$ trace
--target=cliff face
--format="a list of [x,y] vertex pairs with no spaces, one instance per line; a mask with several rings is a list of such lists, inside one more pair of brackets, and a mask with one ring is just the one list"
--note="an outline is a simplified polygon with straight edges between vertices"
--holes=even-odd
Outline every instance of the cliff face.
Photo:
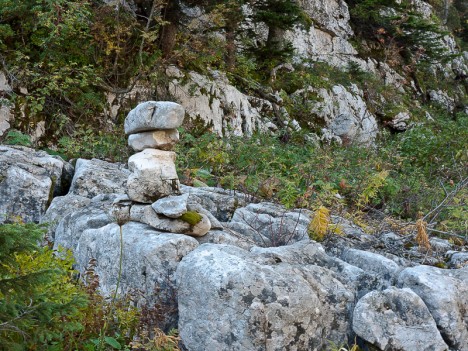
[[[113,11],[125,14],[128,28],[115,27],[115,31],[94,33],[99,23],[94,23],[89,30],[96,39],[89,41],[107,45],[102,62],[114,68],[94,66],[96,73],[104,73],[100,82],[93,88],[101,100],[95,114],[103,126],[115,125],[136,102],[147,100],[175,100],[185,107],[192,123],[203,124],[218,135],[250,135],[256,130],[270,131],[306,129],[315,135],[311,139],[334,140],[340,143],[371,144],[382,127],[403,132],[411,123],[423,121],[433,113],[426,106],[437,106],[449,113],[466,112],[466,81],[468,74],[468,54],[462,51],[463,41],[457,42],[450,32],[451,16],[421,0],[396,1],[390,6],[384,1],[328,0],[211,2],[200,0],[175,1],[163,6],[150,1],[109,0],[91,10],[112,16]],[[33,93],[28,85],[36,84],[37,80],[21,81],[16,74],[20,70],[4,60],[3,68],[12,81],[1,78],[2,126],[8,123],[40,138],[44,128],[39,128],[49,117],[43,102],[35,115],[31,116],[30,95],[41,104],[42,94],[51,90],[39,87]],[[141,37],[121,39],[122,43],[112,41],[116,33],[125,33],[132,23],[141,27]],[[73,110],[77,105],[74,92],[60,103]],[[8,97],[16,94],[14,109],[6,103]],[[144,58],[152,53],[159,58],[145,63]],[[3,87],[13,86],[13,95]],[[129,55],[130,64],[123,58],[124,54]],[[56,111],[53,113],[67,115],[66,111]],[[449,10],[456,12],[454,1]],[[11,123],[12,115],[16,116],[16,123]],[[134,49],[126,49],[132,44]]]

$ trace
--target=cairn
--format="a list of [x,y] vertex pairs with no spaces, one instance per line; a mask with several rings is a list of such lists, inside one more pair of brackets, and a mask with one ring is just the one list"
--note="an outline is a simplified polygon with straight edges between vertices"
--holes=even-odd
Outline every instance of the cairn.
[[189,202],[189,194],[181,194],[179,181],[175,165],[176,154],[172,150],[179,139],[179,134],[176,128],[180,127],[184,118],[185,112],[182,106],[173,102],[161,102],[149,101],[140,104],[128,113],[124,124],[125,132],[128,136],[128,144],[137,153],[131,156],[128,161],[128,166],[131,173],[127,181],[127,194],[132,203],[129,219],[147,224],[159,230],[164,231],[199,236],[205,235],[211,228],[210,220],[206,215],[191,209]]

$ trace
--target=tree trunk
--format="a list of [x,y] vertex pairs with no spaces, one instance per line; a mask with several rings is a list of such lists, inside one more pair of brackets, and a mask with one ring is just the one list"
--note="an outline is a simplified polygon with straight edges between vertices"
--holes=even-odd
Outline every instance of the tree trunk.
[[171,55],[175,46],[179,26],[180,14],[180,8],[178,2],[179,1],[169,0],[165,6],[162,11],[162,16],[164,21],[169,22],[163,26],[160,35],[160,49],[161,49],[163,58],[169,58]]
[[226,60],[227,70],[231,72],[234,70],[236,63],[236,47],[235,43],[236,33],[236,24],[232,23],[228,23],[226,27]]
[[285,47],[285,40],[284,36],[285,32],[284,30],[276,27],[269,27],[268,35],[266,45],[268,47],[276,48],[274,49],[279,50],[283,50]]

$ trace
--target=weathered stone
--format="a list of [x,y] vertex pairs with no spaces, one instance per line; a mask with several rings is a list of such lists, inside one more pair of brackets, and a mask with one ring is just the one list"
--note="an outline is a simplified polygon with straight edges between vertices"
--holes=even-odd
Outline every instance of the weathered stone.
[[124,122],[125,134],[131,134],[149,131],[174,129],[180,127],[182,124],[185,114],[184,108],[180,105],[176,103],[167,101],[148,101],[138,105],[137,107],[130,111]]
[[334,273],[322,267],[290,264],[263,257],[259,257],[239,248],[225,245],[203,244],[182,259],[176,271],[179,307],[179,329],[182,341],[189,350],[305,350],[322,349],[329,345],[329,340],[339,344],[345,341],[348,327],[348,308],[353,296],[344,285],[337,280]]
[[0,137],[4,135],[10,128],[10,123],[13,119],[13,115],[10,108],[6,102],[6,100],[0,98]]
[[451,268],[461,268],[467,266],[468,266],[468,252],[451,252],[449,256],[448,265]]
[[448,347],[442,338],[436,324],[423,300],[410,289],[399,289],[392,287],[386,290],[370,292],[359,300],[353,312],[353,330],[360,337],[381,350],[424,351],[446,351]]
[[8,146],[0,146],[0,222],[3,222],[9,218],[17,216],[26,222],[38,222],[50,204],[54,195],[62,195],[67,187],[66,181],[68,178],[69,164],[56,156],[51,156],[42,151],[35,151],[26,147]]
[[191,235],[194,236],[204,236],[211,228],[211,224],[207,216],[201,214],[197,214],[197,220],[193,222],[180,219],[169,218],[162,215],[158,215],[150,205],[133,205],[130,210],[130,220],[147,224],[157,230],[167,232]]
[[[369,111],[363,97],[363,93],[356,85],[352,84],[349,88],[339,85],[333,86],[331,90],[324,89],[324,88],[314,91],[318,96],[318,101],[314,105],[310,112],[323,120],[327,126],[324,130],[324,138],[333,139],[333,136],[339,137],[343,143],[347,144],[352,143],[367,145],[372,144],[376,137],[378,130],[375,116]],[[307,92],[305,90],[294,93],[299,95]],[[327,138],[327,132],[332,133]]]
[[308,216],[303,215],[298,212],[287,211],[279,206],[271,203],[262,203],[260,204],[251,204],[244,208],[238,208],[235,212],[230,222],[225,224],[230,228],[244,235],[251,240],[253,240],[260,246],[278,246],[290,244],[301,240],[308,237],[307,230],[308,224],[310,220]]
[[395,262],[381,255],[374,253],[366,251],[353,249],[346,249],[341,256],[341,260],[342,259],[350,264],[377,275],[387,282],[388,286],[393,284],[394,280],[401,269]]
[[200,188],[181,185],[181,193],[190,193],[189,201],[198,203],[211,213],[220,221],[225,222],[231,219],[236,209],[242,206],[246,206],[251,199],[248,195],[238,192],[230,190],[226,190],[221,188],[206,187]]
[[100,194],[125,193],[126,189],[126,183],[127,179],[130,174],[129,170],[122,164],[116,163],[111,163],[96,159],[88,160],[82,159],[78,159],[75,168],[75,172],[70,189],[69,193],[86,197],[92,198]]
[[231,84],[225,75],[218,71],[214,71],[210,72],[210,76],[205,76],[195,72],[189,72],[185,77],[177,67],[171,66],[166,70],[166,74],[173,79],[169,86],[169,90],[172,96],[185,107],[188,116],[193,120],[202,120],[207,126],[211,126],[212,132],[222,135],[251,135],[256,129],[263,130],[265,110],[272,111],[271,103],[262,99],[246,95],[239,91],[236,87]]
[[455,107],[455,100],[447,95],[447,93],[441,90],[431,90],[428,92],[429,98],[430,100],[438,104],[442,107],[444,107],[447,111],[452,112],[454,111]]
[[407,124],[411,117],[409,113],[407,112],[400,112],[389,122],[389,126],[393,129],[397,131],[403,131],[407,129],[408,128],[408,124]]
[[398,278],[397,286],[409,288],[422,298],[432,315],[446,343],[452,348],[461,351],[468,351],[468,301],[466,297],[468,294],[468,267],[452,270],[446,270],[423,265],[404,269],[400,274]]
[[171,150],[174,146],[179,140],[179,133],[177,129],[173,129],[171,130],[163,130],[133,134],[129,135],[128,140],[128,144],[133,150],[137,151],[141,151],[148,148],[151,148],[163,150]]
[[53,236],[54,242],[54,248],[62,247],[66,249],[71,249],[75,254],[80,237],[85,230],[99,228],[116,221],[115,220],[112,215],[112,205],[115,199],[121,195],[117,194],[103,194],[92,198],[89,204],[74,211],[66,215],[60,220]]
[[245,250],[250,250],[256,243],[246,238],[242,235],[234,231],[227,229],[222,230],[211,230],[205,235],[201,237],[196,237],[197,241],[201,244],[209,243],[216,244],[222,244],[234,246],[241,248]]
[[89,205],[91,201],[91,199],[78,195],[72,194],[68,194],[70,195],[55,197],[44,215],[41,217],[40,222],[48,224],[48,231],[47,236],[49,240],[53,240],[55,236],[55,231],[61,220],[63,218],[67,215],[77,211],[78,210]]
[[95,265],[94,269],[99,278],[99,289],[106,296],[112,295],[115,290],[118,278],[120,253],[120,245],[122,245],[123,252],[119,294],[131,293],[138,289],[142,294],[138,304],[148,304],[149,307],[157,305],[165,309],[164,315],[157,315],[161,319],[159,327],[166,329],[177,327],[177,305],[174,275],[176,269],[181,259],[200,244],[194,239],[185,235],[162,233],[146,225],[139,223],[131,222],[122,226],[122,242],[120,235],[120,228],[115,222],[96,229],[87,229],[80,235],[75,255],[79,271],[83,273],[87,270],[89,261],[93,258]]
[[176,196],[172,195],[167,197],[162,198],[153,203],[152,206],[153,210],[158,214],[161,214],[167,217],[173,218],[177,218],[181,216],[187,212],[187,205],[189,194],[184,194]]
[[128,161],[129,170],[132,172],[127,181],[127,194],[131,200],[142,203],[151,203],[163,197],[179,193],[179,182],[174,162],[176,156],[174,152],[151,149],[146,149],[131,156]]

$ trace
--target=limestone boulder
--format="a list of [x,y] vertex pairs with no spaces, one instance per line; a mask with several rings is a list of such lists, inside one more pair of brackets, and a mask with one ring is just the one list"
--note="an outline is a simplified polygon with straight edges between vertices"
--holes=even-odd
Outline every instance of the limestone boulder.
[[142,103],[129,112],[125,120],[124,125],[126,135],[157,130],[172,130],[181,126],[185,115],[185,111],[183,107],[177,103],[166,101],[149,101]]
[[468,298],[468,267],[457,269],[447,270],[429,266],[421,265],[404,269],[398,277],[397,286],[403,288],[408,288],[415,292],[425,303],[434,319],[444,339],[451,349],[462,351],[468,351]]
[[[120,254],[120,245],[122,245],[123,252],[122,261],[122,271],[119,294],[133,294],[137,288],[141,294],[136,296],[136,302],[141,305],[158,306],[166,312],[160,315],[159,327],[166,329],[177,327],[177,297],[174,273],[181,260],[185,256],[199,245],[195,239],[185,235],[162,233],[142,223],[129,222],[120,228],[115,222],[99,228],[85,230],[79,237],[78,244],[75,251],[75,255],[79,271],[83,273],[87,270],[90,261],[93,260],[95,274],[99,275],[100,291],[106,296],[111,296],[116,288],[118,278]],[[122,229],[122,242],[120,235],[120,229]]]
[[353,329],[356,334],[370,344],[376,346],[380,350],[423,351],[445,351],[449,348],[444,341],[430,312],[422,299],[409,288],[400,289],[392,287],[383,291],[373,291],[361,298],[356,305],[353,314]]
[[142,203],[152,203],[161,198],[179,193],[179,182],[174,162],[176,155],[173,151],[165,151],[153,149],[146,149],[131,156],[128,161],[128,166],[131,173],[127,182],[127,194],[131,200]]
[[2,145],[0,148],[0,222],[3,222],[14,217],[18,217],[27,222],[38,222],[44,214],[51,202],[54,196],[62,195],[68,188],[73,168],[70,164],[64,161],[59,156],[52,156],[42,151],[37,151],[24,147]]
[[362,269],[368,272],[375,274],[385,281],[387,286],[393,285],[394,281],[398,274],[402,269],[399,265],[392,260],[379,254],[367,251],[354,249],[345,249],[340,258],[346,262]]
[[260,246],[278,246],[290,244],[309,237],[307,229],[310,219],[308,215],[305,211],[288,211],[280,206],[270,203],[261,203],[259,204],[251,204],[245,207],[238,208],[229,222],[225,223],[225,226],[244,235],[246,237],[255,242]]
[[[378,133],[378,128],[375,116],[368,109],[361,90],[356,85],[352,84],[349,88],[339,85],[334,86],[329,90],[322,88],[314,92],[317,94],[317,101],[311,109],[310,113],[323,120],[326,126],[323,131],[324,138],[328,141],[338,138],[342,144],[353,144],[369,145],[373,143]],[[299,91],[294,94],[303,94],[305,91]]]
[[137,151],[141,151],[148,148],[151,148],[163,150],[171,150],[174,146],[179,140],[179,133],[177,129],[172,129],[170,130],[161,130],[155,131],[145,132],[134,134],[129,135],[128,140],[128,144],[133,150]]
[[468,252],[452,252],[448,253],[448,257],[449,255],[448,266],[451,268],[461,268],[467,266],[468,266]]
[[55,231],[60,222],[65,216],[74,212],[80,209],[89,205],[91,201],[89,198],[78,195],[72,194],[68,195],[55,197],[44,215],[41,217],[40,222],[43,223],[47,223],[48,227],[47,226],[48,232],[47,236],[49,240],[53,241],[55,235]]
[[130,173],[124,164],[116,163],[111,163],[96,159],[89,160],[83,159],[78,159],[75,166],[75,171],[69,193],[72,194],[92,198],[101,194],[125,193],[127,179]]
[[179,330],[184,345],[190,350],[317,350],[326,348],[331,340],[339,345],[346,340],[349,320],[348,309],[354,295],[338,280],[333,272],[322,267],[288,263],[257,255],[236,247],[225,245],[203,244],[182,259],[177,268],[176,277],[179,306]]
[[[92,198],[87,205],[83,206],[86,201],[78,205],[78,209],[71,211],[60,219],[54,233],[51,235],[54,242],[54,249],[61,247],[72,250],[76,254],[76,250],[80,237],[85,230],[99,228],[116,221],[112,214],[113,202],[122,195],[116,194],[103,194]],[[60,200],[63,201],[71,202],[78,197],[72,197],[68,194],[67,199]]]

